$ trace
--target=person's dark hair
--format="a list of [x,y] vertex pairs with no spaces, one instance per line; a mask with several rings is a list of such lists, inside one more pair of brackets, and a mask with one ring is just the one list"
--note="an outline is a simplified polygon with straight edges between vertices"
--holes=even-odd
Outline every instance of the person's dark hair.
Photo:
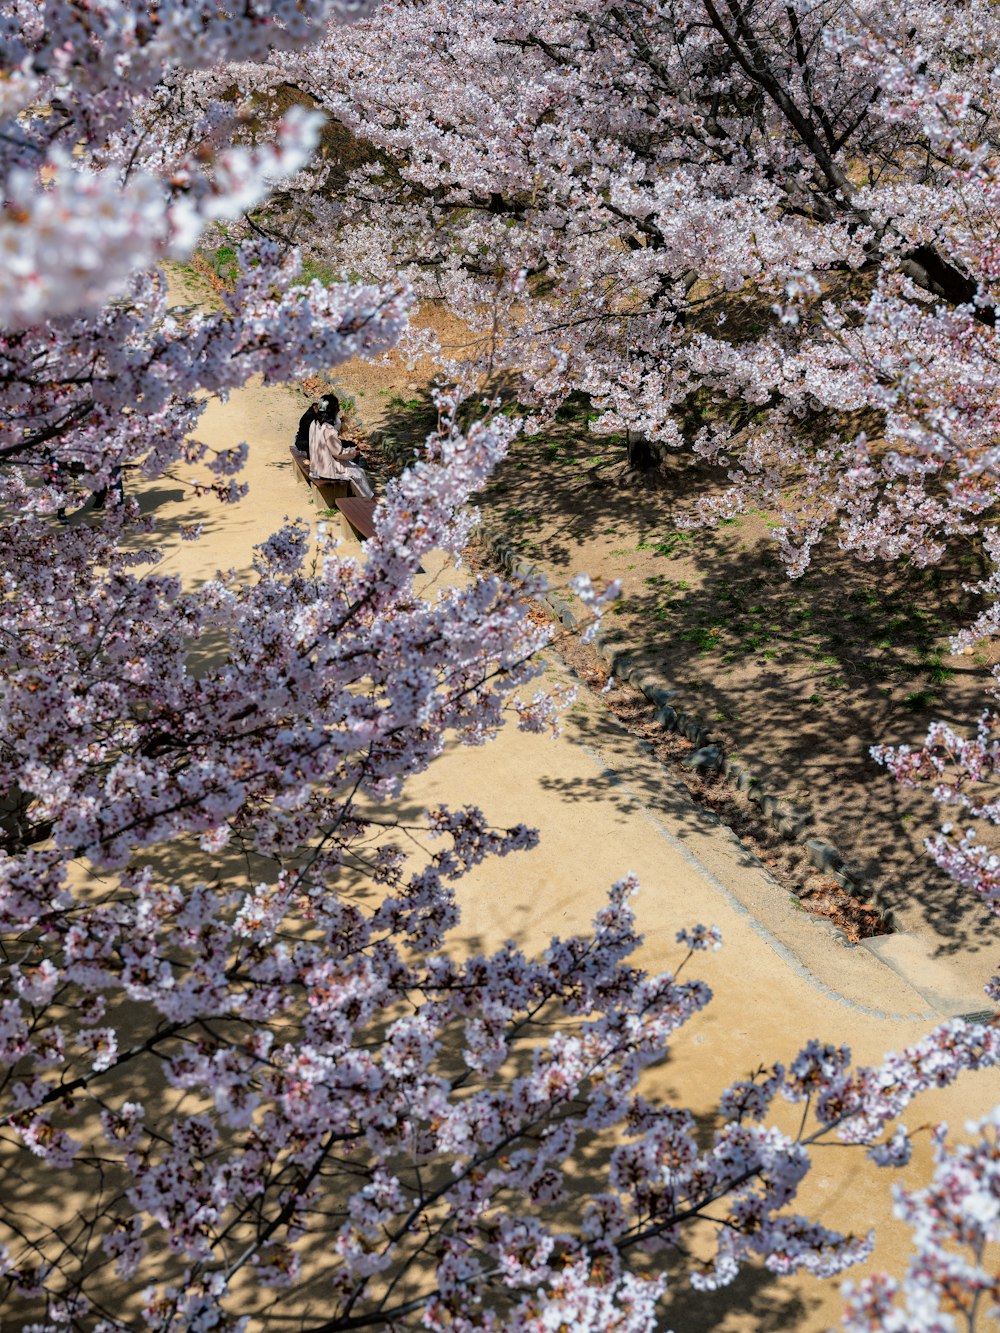
[[319,406],[320,419],[333,425],[341,411],[339,398],[336,395],[330,394],[321,399]]

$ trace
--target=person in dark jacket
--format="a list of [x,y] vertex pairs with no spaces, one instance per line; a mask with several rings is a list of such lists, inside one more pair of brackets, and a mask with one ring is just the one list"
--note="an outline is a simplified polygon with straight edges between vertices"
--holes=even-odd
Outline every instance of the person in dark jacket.
[[325,399],[318,403],[311,403],[300,419],[294,443],[295,448],[307,457],[309,456],[309,432],[311,424],[320,418]]

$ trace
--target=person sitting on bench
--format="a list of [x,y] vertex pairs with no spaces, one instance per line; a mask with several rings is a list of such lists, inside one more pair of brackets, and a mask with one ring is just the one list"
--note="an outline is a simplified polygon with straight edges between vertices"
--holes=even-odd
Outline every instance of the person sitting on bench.
[[311,475],[322,480],[349,481],[358,497],[373,499],[374,492],[367,474],[363,468],[352,461],[357,455],[357,450],[345,446],[340,439],[339,431],[341,420],[339,400],[333,394],[321,401],[319,414],[309,427],[309,454]]

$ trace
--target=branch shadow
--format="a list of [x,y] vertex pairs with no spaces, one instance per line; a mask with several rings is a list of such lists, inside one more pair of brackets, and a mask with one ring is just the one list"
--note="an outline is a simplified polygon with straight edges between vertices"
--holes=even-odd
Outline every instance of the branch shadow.
[[776,553],[770,517],[758,511],[697,532],[683,524],[696,498],[720,490],[719,472],[685,455],[672,456],[653,474],[638,479],[624,468],[622,441],[587,433],[585,410],[573,405],[542,435],[518,441],[478,498],[485,515],[557,585],[579,570],[587,570],[598,585],[615,577],[623,581],[623,597],[606,619],[606,636],[677,690],[677,707],[698,714],[727,752],[743,758],[769,789],[813,810],[817,832],[834,843],[866,886],[877,889],[902,924],[932,935],[938,955],[986,954],[1000,948],[1000,923],[969,893],[936,868],[922,842],[942,822],[941,810],[926,793],[904,790],[870,755],[872,745],[920,744],[932,719],[944,720],[969,735],[985,705],[993,649],[974,658],[949,655],[946,636],[975,616],[979,602],[962,587],[982,571],[977,552],[961,552],[927,570],[865,564],[843,551],[822,549],[805,575],[791,582]]

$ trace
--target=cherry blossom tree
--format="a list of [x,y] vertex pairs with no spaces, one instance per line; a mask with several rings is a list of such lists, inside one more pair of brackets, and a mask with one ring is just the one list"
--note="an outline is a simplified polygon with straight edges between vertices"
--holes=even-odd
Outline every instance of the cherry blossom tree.
[[[516,424],[498,416],[458,429],[456,400],[440,396],[441,421],[418,464],[388,487],[363,561],[345,556],[327,532],[290,522],[259,545],[251,579],[220,575],[193,591],[160,570],[155,522],[122,496],[64,526],[71,481],[100,497],[126,463],[148,478],[207,461],[220,502],[238,502],[244,446],[213,456],[195,434],[207,393],[224,396],[254,374],[276,383],[389,347],[405,328],[408,288],[387,268],[375,283],[305,284],[295,247],[266,237],[241,247],[239,281],[216,312],[169,309],[158,261],[187,253],[203,226],[261,205],[278,174],[303,168],[316,124],[292,112],[259,134],[225,60],[268,63],[316,43],[317,26],[360,6],[277,0],[229,12],[192,0],[34,5],[2,0],[0,373],[0,702],[0,1012],[1,1300],[9,1321],[33,1330],[205,1330],[264,1326],[280,1309],[314,1331],[367,1328],[653,1330],[664,1285],[659,1262],[698,1223],[715,1237],[691,1264],[696,1286],[723,1285],[750,1259],[779,1272],[837,1273],[869,1252],[867,1235],[841,1235],[793,1210],[799,1185],[824,1143],[851,1144],[889,1168],[908,1159],[911,1138],[896,1120],[919,1092],[1000,1060],[998,1029],[955,1020],[875,1068],[853,1068],[848,1050],[809,1042],[797,1058],[723,1090],[717,1128],[707,1144],[689,1111],[644,1098],[640,1076],[711,997],[684,969],[719,933],[699,925],[680,933],[674,969],[654,975],[637,966],[631,879],[615,886],[590,935],[556,940],[535,960],[509,944],[487,956],[455,948],[456,881],[485,858],[527,850],[530,830],[493,828],[477,808],[434,808],[405,828],[392,813],[395,798],[453,740],[485,743],[510,711],[528,729],[547,726],[553,702],[533,686],[545,634],[526,617],[525,593],[488,574],[431,594],[419,584],[420,561],[433,546],[460,560],[475,515],[466,503],[504,452]],[[573,1192],[577,1160],[605,1149],[602,1184],[581,1207]]]
[[926,1189],[915,1191],[897,1190],[897,1213],[914,1228],[914,1252],[904,1282],[879,1275],[849,1288],[849,1308],[844,1322],[847,1333],[868,1333],[873,1327],[891,1333],[930,1328],[946,1333],[979,1326],[981,1318],[1000,1304],[996,1249],[1000,1241],[1000,1201],[998,1116],[996,1112],[970,1128],[976,1136],[971,1143],[949,1148],[941,1130],[935,1134],[935,1169],[933,1181]]
[[996,290],[998,22],[989,0],[923,6],[758,0],[552,0],[526,6],[493,0],[400,0],[307,52],[278,52],[267,65],[230,68],[217,77],[249,94],[293,87],[349,128],[368,152],[347,182],[328,159],[256,218],[278,229],[295,216],[300,237],[335,266],[380,280],[402,271],[420,295],[444,300],[470,326],[470,347],[442,353],[447,375],[461,358],[520,376],[522,400],[550,412],[574,389],[586,392],[602,412],[592,429],[629,432],[631,440],[688,449],[717,463],[732,482],[723,500],[702,501],[701,518],[711,522],[753,501],[780,513],[782,554],[798,573],[824,531],[865,559],[937,560],[948,540],[971,533],[996,501],[997,375]]
[[[1000,699],[1000,668],[994,667],[987,693],[989,701],[972,736],[962,735],[956,727],[944,722],[932,723],[922,745],[875,746],[871,754],[905,787],[929,790],[942,807],[947,819],[924,843],[931,857],[960,887],[978,895],[993,913],[1000,916],[1000,846],[996,835],[1000,822],[1000,716],[996,706]],[[1000,586],[1000,533],[994,528],[985,534],[985,547],[994,565],[994,572],[971,589],[983,592],[987,607],[973,623],[955,635],[951,646],[957,651],[969,648],[997,632]],[[985,988],[991,1000],[1000,1001],[1000,973],[992,977]]]

